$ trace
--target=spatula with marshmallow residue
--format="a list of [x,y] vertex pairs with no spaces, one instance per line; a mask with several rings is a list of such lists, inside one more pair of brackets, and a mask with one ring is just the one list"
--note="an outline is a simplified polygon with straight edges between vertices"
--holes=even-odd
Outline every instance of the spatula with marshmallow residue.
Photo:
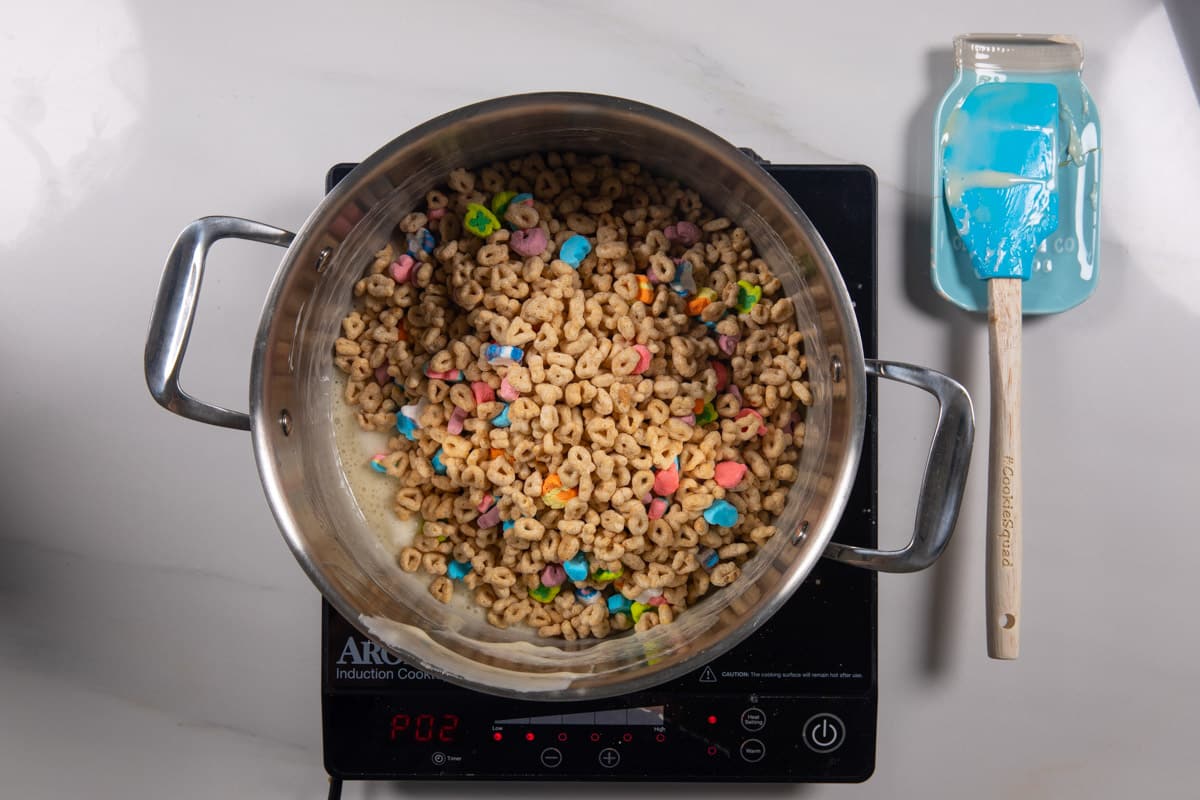
[[1022,531],[1021,494],[1021,376],[1022,282],[1030,278],[1035,255],[1043,240],[1058,228],[1058,201],[1056,179],[1059,94],[1051,83],[995,82],[978,84],[948,116],[942,135],[942,187],[947,209],[978,278],[987,282],[991,397],[991,430],[988,481],[987,607],[988,651],[993,658],[1012,659],[1019,654]]

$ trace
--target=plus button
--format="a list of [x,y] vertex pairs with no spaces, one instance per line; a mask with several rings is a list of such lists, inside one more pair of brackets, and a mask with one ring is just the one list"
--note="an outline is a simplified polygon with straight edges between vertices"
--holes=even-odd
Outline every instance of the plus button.
[[610,769],[614,768],[620,763],[621,757],[620,753],[614,748],[609,747],[601,750],[598,756],[599,763],[604,767]]

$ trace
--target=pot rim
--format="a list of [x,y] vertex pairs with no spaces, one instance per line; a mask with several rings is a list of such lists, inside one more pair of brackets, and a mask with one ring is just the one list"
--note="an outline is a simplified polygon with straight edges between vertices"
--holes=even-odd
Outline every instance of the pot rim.
[[[794,199],[750,157],[729,142],[697,124],[665,110],[626,99],[590,93],[550,92],[515,95],[481,101],[440,115],[396,137],[365,159],[320,201],[299,230],[285,254],[267,293],[253,351],[249,404],[253,447],[259,474],[271,511],[290,549],[310,579],[335,609],[359,631],[388,647],[410,663],[451,682],[493,695],[529,700],[600,699],[645,689],[687,674],[736,646],[770,618],[806,579],[832,537],[846,507],[859,463],[866,422],[866,369],[860,334],[850,297],[827,245]],[[833,290],[828,306],[834,311],[843,341],[841,382],[849,415],[840,462],[825,497],[819,521],[808,532],[809,547],[795,558],[789,574],[774,594],[732,632],[708,646],[667,666],[637,671],[613,683],[571,688],[523,690],[489,683],[482,676],[497,669],[490,666],[472,676],[458,675],[382,638],[379,630],[372,631],[361,613],[314,563],[282,485],[280,472],[272,456],[272,438],[279,422],[266,401],[267,360],[287,279],[297,269],[309,267],[322,245],[321,235],[338,215],[338,211],[363,195],[369,185],[382,175],[395,155],[453,123],[486,114],[510,114],[549,104],[586,106],[630,113],[664,128],[683,129],[689,136],[702,139],[759,191],[786,210],[807,238],[811,253]]]

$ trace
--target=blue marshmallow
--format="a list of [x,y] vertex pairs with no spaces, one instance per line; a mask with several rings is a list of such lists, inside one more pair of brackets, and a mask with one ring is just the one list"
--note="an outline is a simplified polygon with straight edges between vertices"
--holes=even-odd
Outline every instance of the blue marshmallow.
[[576,234],[564,241],[559,250],[559,258],[577,269],[582,261],[592,249],[590,243],[586,237]]
[[586,556],[581,551],[562,564],[568,578],[572,581],[581,581],[587,579],[589,572],[589,565]]
[[704,518],[710,525],[714,525],[722,527],[731,527],[738,521],[739,515],[735,507],[728,502],[722,499],[718,499],[711,504],[703,513]]

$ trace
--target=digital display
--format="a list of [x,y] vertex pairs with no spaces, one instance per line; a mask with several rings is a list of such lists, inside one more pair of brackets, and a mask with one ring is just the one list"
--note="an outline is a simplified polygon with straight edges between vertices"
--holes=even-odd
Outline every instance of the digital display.
[[437,742],[450,744],[455,742],[459,721],[459,716],[452,714],[417,713],[419,714],[397,713],[390,720],[390,740],[423,743]]

